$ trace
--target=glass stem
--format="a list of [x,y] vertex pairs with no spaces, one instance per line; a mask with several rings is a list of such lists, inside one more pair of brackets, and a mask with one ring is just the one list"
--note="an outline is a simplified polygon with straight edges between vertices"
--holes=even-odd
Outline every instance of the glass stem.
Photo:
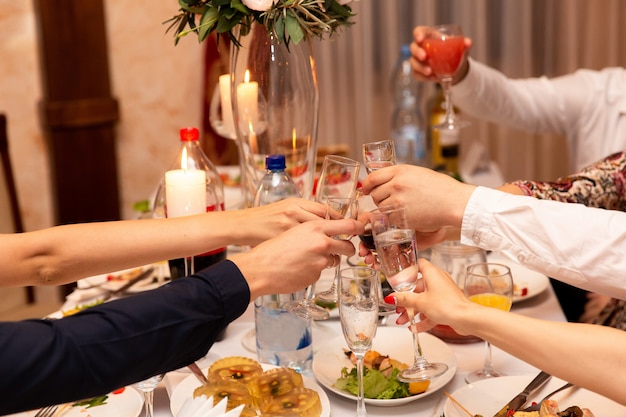
[[494,373],[494,369],[492,357],[492,352],[491,345],[489,342],[485,342],[485,348],[486,346],[485,353],[483,371],[484,375],[493,375]]
[[153,391],[151,390],[149,391],[144,391],[145,415],[145,417],[153,417]]
[[444,93],[445,101],[445,109],[446,113],[445,118],[447,125],[454,119],[454,110],[451,99],[451,91],[452,79],[441,80],[441,85]]
[[314,292],[315,284],[312,284],[306,288],[306,291],[304,299],[304,303],[305,305],[310,306],[314,304]]
[[367,415],[365,406],[364,393],[364,383],[363,379],[364,367],[364,353],[355,353],[357,360],[356,364],[357,366],[357,379],[358,387],[357,406],[356,417],[366,417]]
[[423,368],[426,363],[421,347],[419,339],[419,332],[415,330],[415,317],[414,310],[409,308],[407,311],[408,316],[410,320],[411,326],[410,328],[412,335],[414,351],[414,366],[416,367]]

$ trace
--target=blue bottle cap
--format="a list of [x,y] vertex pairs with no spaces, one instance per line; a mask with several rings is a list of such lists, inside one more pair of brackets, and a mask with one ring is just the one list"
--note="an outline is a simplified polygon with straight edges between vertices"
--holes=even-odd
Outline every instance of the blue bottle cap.
[[268,155],[266,158],[266,169],[271,170],[284,170],[286,167],[285,156],[281,154],[271,154],[273,155]]
[[404,59],[408,59],[411,57],[410,46],[409,44],[403,44],[401,47],[401,57]]

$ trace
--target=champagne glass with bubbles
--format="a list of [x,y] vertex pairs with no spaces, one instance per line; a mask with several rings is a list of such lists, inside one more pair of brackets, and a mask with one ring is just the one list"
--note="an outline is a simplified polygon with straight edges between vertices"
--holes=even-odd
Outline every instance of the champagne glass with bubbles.
[[339,312],[342,330],[348,346],[356,357],[358,390],[356,417],[367,417],[364,398],[363,375],[364,357],[367,351],[371,349],[377,328],[378,312],[378,301],[380,282],[377,271],[372,268],[364,266],[359,266],[342,269],[339,275]]
[[[477,263],[468,266],[464,284],[464,293],[471,301],[485,306],[499,309],[505,311],[509,311],[512,305],[514,287],[512,275],[509,267],[503,264],[491,263]],[[483,369],[468,374],[466,378],[466,382],[470,383],[489,378],[503,376],[501,372],[495,370],[492,358],[491,346],[489,342],[485,342],[486,348]]]
[[[417,285],[418,281],[417,249],[415,232],[408,224],[404,207],[381,207],[370,212],[370,218],[375,244],[382,268],[391,287],[398,292],[412,292]],[[412,366],[400,372],[398,379],[404,382],[412,382],[429,380],[442,374],[449,368],[443,363],[431,363],[425,358],[419,339],[419,333],[414,329],[415,315],[413,309],[407,308],[407,313],[410,320],[410,329],[412,334],[414,351],[414,362]]]

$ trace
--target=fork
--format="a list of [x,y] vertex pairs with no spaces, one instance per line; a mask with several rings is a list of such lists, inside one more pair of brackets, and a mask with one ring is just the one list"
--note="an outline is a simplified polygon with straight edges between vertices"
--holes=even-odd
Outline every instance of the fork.
[[522,410],[522,411],[526,412],[539,411],[542,403],[546,400],[547,400],[557,393],[572,386],[573,386],[573,384],[568,382],[564,385],[558,388],[544,397],[542,400]]
[[40,409],[35,415],[34,417],[53,417],[56,412],[59,406],[55,405],[51,405],[53,406],[48,406]]

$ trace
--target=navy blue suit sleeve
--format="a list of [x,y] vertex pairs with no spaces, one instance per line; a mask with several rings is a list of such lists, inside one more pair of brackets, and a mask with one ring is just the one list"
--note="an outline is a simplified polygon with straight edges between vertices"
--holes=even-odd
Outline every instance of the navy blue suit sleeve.
[[202,357],[209,350],[218,334],[231,322],[244,313],[250,301],[249,287],[235,264],[227,260],[194,275],[174,281],[160,288],[103,304],[59,320],[33,320],[0,323],[0,415],[31,409],[48,404],[62,403],[104,394],[154,375],[180,368]]

